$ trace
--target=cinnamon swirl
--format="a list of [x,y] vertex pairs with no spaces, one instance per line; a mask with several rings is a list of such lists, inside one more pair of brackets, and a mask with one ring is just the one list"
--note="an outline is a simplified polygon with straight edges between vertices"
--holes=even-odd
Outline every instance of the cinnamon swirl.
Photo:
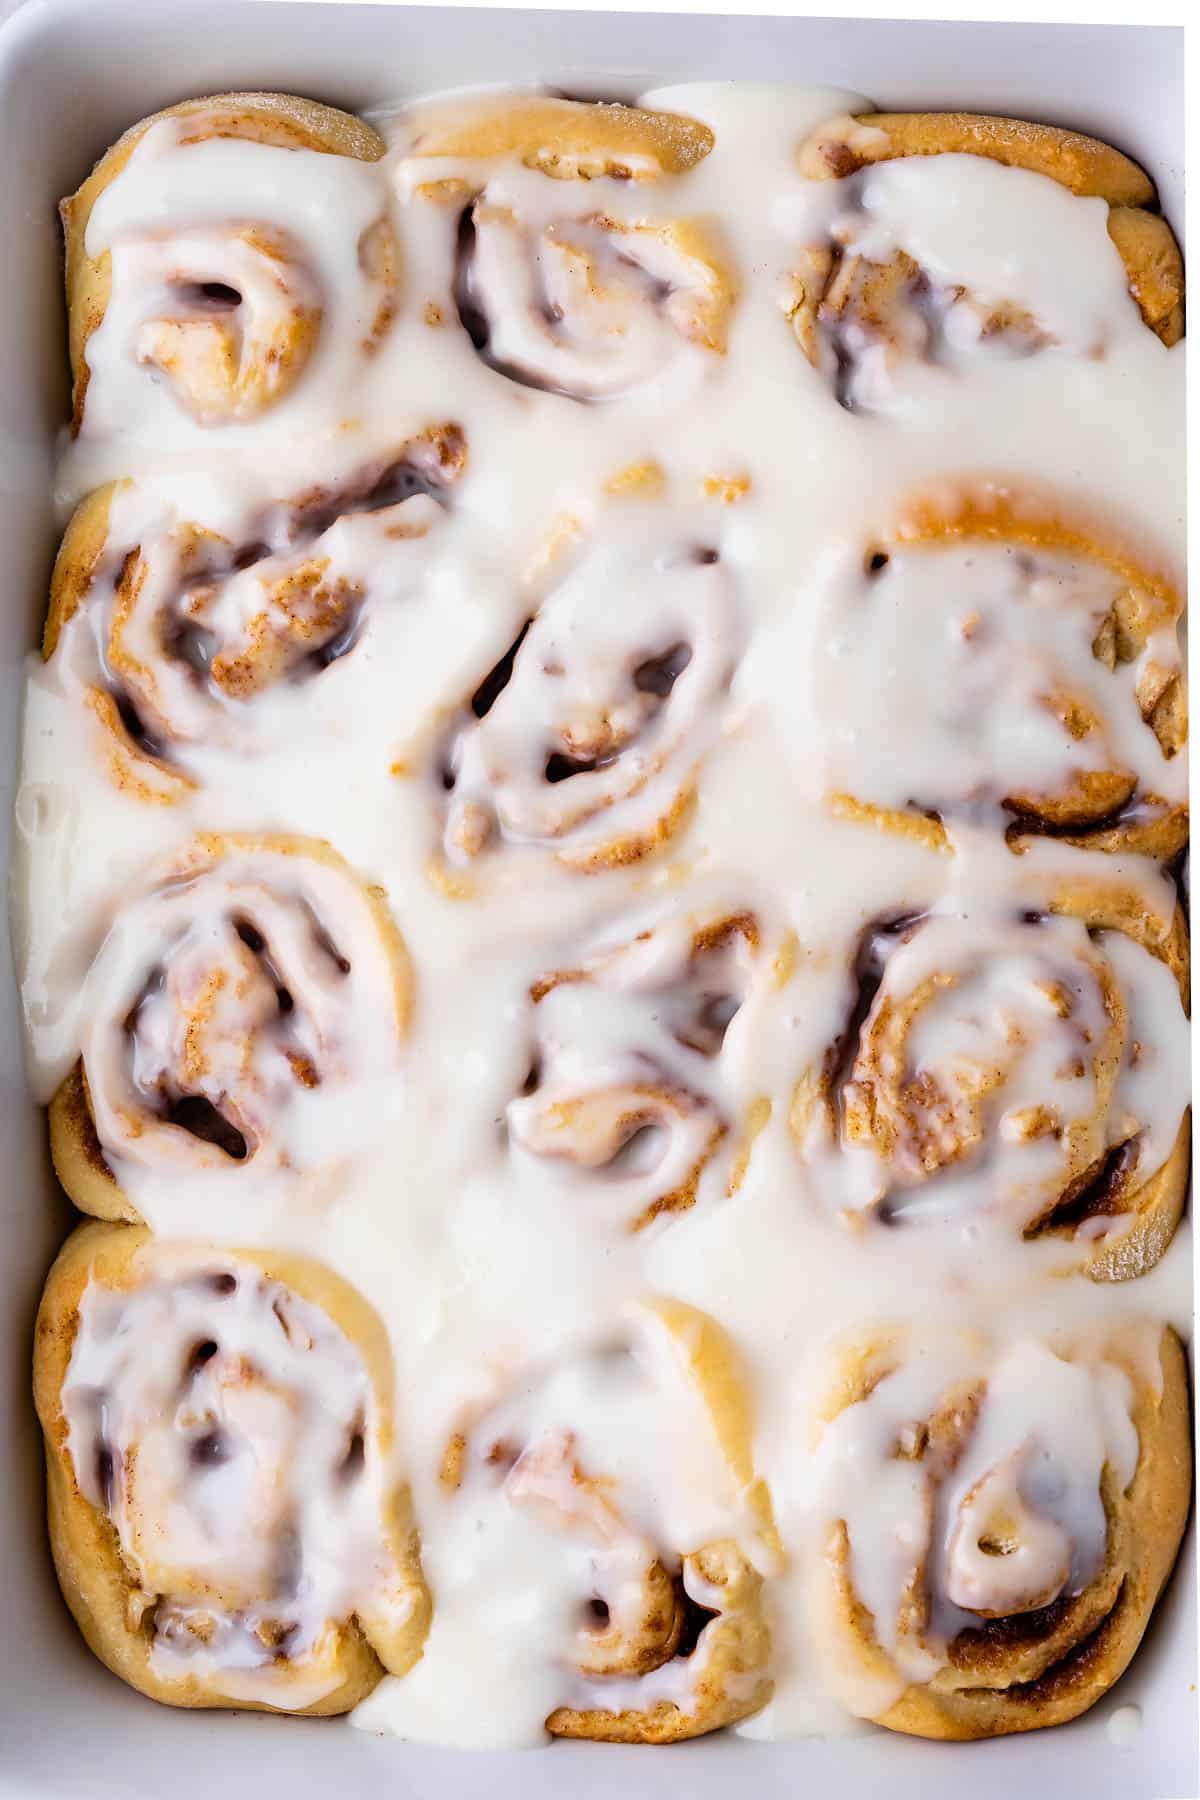
[[418,587],[428,567],[427,540],[434,538],[467,455],[462,431],[451,423],[438,425],[356,470],[350,478],[246,509],[234,497],[230,521],[212,496],[204,519],[188,517],[170,483],[112,483],[91,494],[71,520],[56,562],[42,654],[95,719],[97,748],[118,788],[154,802],[173,802],[190,790],[213,751],[228,759],[287,742],[310,703],[309,683],[337,664],[340,672],[370,638],[372,613],[399,604]]
[[[131,432],[144,427],[156,380],[199,428],[249,422],[276,407],[298,385],[330,332],[358,333],[353,348],[369,358],[391,324],[396,309],[397,250],[377,170],[386,146],[376,132],[353,116],[307,100],[275,94],[244,92],[182,102],[135,125],[109,150],[76,193],[62,203],[74,396],[72,428]],[[337,208],[347,240],[336,270],[278,218],[291,154],[307,155],[307,181],[327,189],[325,205]],[[254,149],[254,162],[227,155],[230,144]]]
[[[823,727],[827,783],[835,810],[941,846],[957,820],[996,822],[1016,849],[1038,833],[1100,851],[1133,851],[1170,860],[1187,839],[1187,703],[1179,637],[1183,600],[1169,573],[1095,522],[996,486],[924,494],[903,508],[893,529],[871,540],[832,574],[822,608],[812,691]],[[879,744],[904,744],[903,756],[880,756]]]
[[549,1181],[588,1206],[611,1206],[633,1232],[694,1206],[703,1182],[715,1175],[727,1191],[739,1182],[769,1103],[760,1096],[737,1125],[737,1100],[721,1064],[725,1041],[752,982],[761,978],[764,959],[761,929],[752,911],[700,915],[679,913],[648,925],[629,938],[603,944],[579,966],[550,971],[531,987],[530,1063],[523,1090],[507,1106],[505,1118],[510,1154],[529,1179]]
[[935,1739],[971,1739],[1033,1729],[1075,1718],[1105,1693],[1130,1661],[1176,1555],[1190,1503],[1191,1473],[1186,1366],[1175,1332],[1144,1324],[1113,1332],[1105,1341],[1057,1350],[1027,1339],[994,1346],[971,1337],[941,1339],[914,1331],[884,1332],[846,1349],[816,1427],[814,1508],[820,1554],[812,1603],[830,1677],[849,1708],[895,1730]]
[[[661,1744],[706,1733],[755,1712],[770,1696],[760,1565],[770,1567],[778,1547],[766,1488],[754,1474],[748,1390],[734,1347],[714,1320],[673,1299],[657,1298],[630,1307],[625,1332],[544,1369],[523,1372],[495,1402],[475,1408],[450,1437],[440,1471],[445,1503],[498,1563],[520,1563],[529,1534],[536,1533],[547,1596],[542,1600],[560,1653],[547,1678],[560,1699],[545,1721],[552,1736]],[[680,1478],[690,1468],[696,1488]]]
[[435,212],[417,227],[436,235],[441,249],[444,283],[424,301],[432,323],[456,317],[484,364],[508,380],[582,401],[611,400],[651,383],[702,378],[705,363],[723,355],[735,289],[727,252],[713,222],[675,210],[674,189],[713,147],[712,130],[692,118],[633,107],[532,96],[514,99],[489,97],[425,104],[411,113],[397,180],[408,208]]
[[1172,1323],[1188,1317],[1187,717],[1183,662],[1182,272],[1147,176],[1104,144],[1005,120],[867,114],[856,96],[719,82],[659,89],[626,106],[533,92],[416,98],[368,124],[308,101],[245,93],[188,102],[133,127],[64,206],[75,415],[53,485],[68,524],[22,718],[14,934],[32,1079],[67,1197],[91,1214],[49,1277],[35,1351],[54,1548],[66,1597],[98,1655],[141,1691],[177,1704],[335,1713],[409,1741],[501,1748],[565,1737],[659,1745],[732,1727],[749,1739],[844,1731],[849,1713],[930,1737],[984,1737],[1072,1718],[1122,1674],[1169,1571],[1187,1504],[1185,1387]]
[[231,1707],[313,1714],[343,1713],[373,1689],[385,1670],[400,1675],[418,1658],[430,1614],[405,1485],[395,1474],[390,1353],[382,1324],[357,1294],[329,1270],[294,1256],[159,1243],[141,1229],[91,1223],[74,1232],[51,1271],[36,1326],[35,1389],[46,1444],[51,1540],[63,1593],[92,1651],[121,1678],[157,1700],[184,1707]]
[[396,1079],[411,990],[406,952],[381,892],[362,881],[327,844],[298,838],[209,834],[164,866],[153,886],[119,913],[90,973],[82,1056],[50,1105],[50,1137],[56,1172],[75,1204],[104,1219],[140,1220],[150,1205],[158,1221],[199,1231],[223,1192],[244,1226],[305,1190],[318,1196],[363,1137],[357,1122],[344,1142],[328,1096],[351,1081]]
[[876,921],[864,931],[848,988],[845,1030],[796,1090],[792,1122],[805,1154],[813,1158],[830,1208],[853,1228],[969,1228],[1061,1241],[1093,1280],[1123,1280],[1139,1275],[1162,1257],[1183,1209],[1190,1164],[1185,1010],[1189,985],[1187,934],[1182,909],[1164,929],[1128,890],[1096,882],[1061,888],[1041,908],[938,912]]
[[[798,161],[805,177],[833,184],[824,237],[805,246],[784,292],[783,305],[804,355],[826,376],[842,406],[869,411],[890,404],[908,365],[921,362],[953,368],[986,357],[1026,358],[1048,350],[1103,356],[1126,290],[1148,329],[1169,347],[1183,336],[1183,271],[1178,245],[1157,208],[1154,186],[1138,166],[1109,146],[1072,132],[1016,120],[953,113],[841,115],[826,123],[802,145]],[[1111,249],[1096,248],[1096,282],[1077,297],[1058,275],[1052,242],[1035,255],[1002,202],[1017,206],[1030,181],[1048,180],[1064,190],[1058,209],[1066,221],[1074,201],[1103,207]],[[1013,240],[985,251],[942,229],[947,219],[934,163],[941,156],[971,160],[955,177],[975,190],[975,212]]]
[[450,732],[437,767],[445,798],[444,849],[451,863],[465,866],[502,845],[549,848],[568,866],[588,872],[631,864],[667,842],[686,819],[704,755],[719,733],[740,646],[739,604],[734,576],[722,554],[715,519],[706,537],[693,512],[675,516],[645,490],[609,496],[589,532],[572,519],[555,532],[526,586],[527,614],[511,644],[479,684]]

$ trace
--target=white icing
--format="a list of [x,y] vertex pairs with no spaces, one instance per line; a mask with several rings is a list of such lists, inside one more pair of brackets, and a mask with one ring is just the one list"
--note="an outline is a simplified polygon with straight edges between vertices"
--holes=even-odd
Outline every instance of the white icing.
[[[1059,340],[1082,352],[1094,349],[1109,321],[1126,318],[1133,306],[1119,254],[1106,235],[1107,204],[1101,199],[1077,197],[1055,183],[1044,193],[1045,177],[967,154],[943,158],[904,158],[871,167],[861,193],[866,228],[854,238],[855,247],[875,261],[902,247],[938,281],[963,284],[986,305],[1017,298]],[[1094,249],[1088,264],[1089,286],[1062,282],[1060,248],[1064,238],[1087,231]],[[1004,229],[1010,220],[1018,220],[1036,206],[1045,237]],[[953,183],[953,196],[947,200],[947,183]]]
[[[472,211],[475,236],[474,253],[459,278],[487,329],[487,356],[494,365],[536,385],[579,398],[610,399],[659,378],[679,360],[701,376],[703,353],[689,342],[703,331],[696,317],[720,280],[710,265],[679,246],[635,206],[613,218],[609,194],[604,213],[597,213],[585,183],[572,190],[530,171],[510,171],[488,182]],[[421,162],[415,172],[427,177],[430,166]]]
[[390,1474],[379,1455],[375,1399],[359,1352],[319,1309],[248,1265],[215,1253],[175,1253],[159,1270],[141,1272],[128,1292],[93,1281],[86,1287],[62,1396],[68,1450],[82,1494],[112,1518],[142,1611],[152,1613],[151,1669],[164,1680],[196,1677],[222,1691],[291,1707],[312,1704],[338,1684],[323,1662],[331,1630],[386,1591],[391,1568],[382,1530]]
[[468,724],[453,743],[447,762],[456,781],[447,829],[447,850],[460,859],[486,844],[491,809],[504,838],[518,843],[555,844],[574,857],[628,838],[650,842],[692,782],[699,760],[720,729],[738,641],[736,600],[716,551],[704,543],[670,540],[657,513],[649,520],[635,502],[633,519],[601,515],[603,538],[544,600],[516,656],[511,679],[482,720]]
[[627,943],[601,948],[578,970],[553,971],[531,993],[531,1067],[522,1092],[504,1110],[511,1149],[522,1185],[542,1183],[566,1205],[597,1208],[639,1230],[661,1212],[672,1213],[695,1203],[700,1183],[712,1177],[711,1160],[737,1128],[738,1102],[728,1079],[723,1046],[765,958],[751,938],[758,924],[742,915],[692,918],[673,912],[646,923]]
[[81,1050],[97,1134],[116,1176],[151,1226],[180,1236],[194,1233],[199,1223],[220,1232],[244,1230],[291,1204],[326,1204],[349,1184],[369,1133],[384,1127],[386,1096],[399,1077],[403,1011],[397,983],[406,976],[362,892],[349,875],[309,857],[234,842],[215,864],[206,857],[172,866],[146,897],[119,912],[90,972]]
[[[1020,1231],[1045,1222],[1055,1202],[1117,1146],[1129,1146],[1132,1180],[1152,1174],[1167,1159],[1188,1101],[1187,1024],[1169,968],[1117,931],[1090,935],[1081,921],[1060,917],[997,921],[984,913],[919,919],[897,935],[874,937],[879,986],[856,1035],[845,1049],[848,1064],[836,1083],[831,1117],[822,1111],[807,1132],[820,1190],[834,1210],[877,1212],[891,1223],[952,1222],[976,1239],[997,1214]],[[1149,1013],[1155,1020],[1145,1069],[1138,1021]]]
[[[812,676],[815,702],[825,733],[825,771],[829,786],[878,805],[986,813],[1012,797],[1069,797],[1073,777],[1100,770],[1130,777],[1131,796],[1181,800],[1187,792],[1184,757],[1167,758],[1137,708],[1136,685],[1149,664],[1177,672],[1181,655],[1173,631],[1158,632],[1138,658],[1109,670],[1091,654],[1091,644],[1123,583],[1116,573],[1060,554],[985,544],[887,549],[887,564],[874,577],[858,565],[836,571],[822,597]],[[1094,724],[1082,736],[1071,735],[1061,714],[1067,702],[1084,710]],[[877,753],[880,734],[912,751],[885,762]]]
[[[136,617],[138,652],[167,722],[170,804],[151,804],[111,780],[110,739],[83,701],[102,681],[112,570],[105,571],[48,665],[31,665],[17,803],[16,931],[33,1083],[43,1100],[90,1046],[105,1065],[174,906],[222,940],[221,913],[162,899],[157,878],[201,830],[326,837],[362,878],[378,884],[409,948],[415,1000],[407,1037],[384,1028],[377,985],[355,999],[339,1079],[269,1112],[267,1181],[161,1179],[130,1155],[120,1178],[156,1227],[282,1245],[321,1257],[362,1291],[387,1321],[434,1621],[422,1662],[401,1682],[386,1682],[359,1715],[372,1728],[461,1742],[532,1741],[573,1688],[573,1558],[562,1532],[470,1483],[447,1502],[437,1475],[449,1432],[535,1371],[513,1400],[522,1427],[596,1435],[635,1500],[641,1533],[686,1550],[685,1532],[747,1533],[705,1456],[688,1456],[660,1410],[600,1400],[565,1374],[650,1291],[675,1295],[721,1322],[745,1358],[755,1415],[755,1466],[768,1483],[786,1555],[766,1581],[776,1699],[747,1735],[846,1729],[846,1709],[828,1696],[827,1646],[812,1639],[804,1554],[813,1530],[811,1412],[833,1338],[913,1315],[948,1328],[986,1326],[1000,1369],[1095,1341],[1140,1315],[1186,1323],[1190,1234],[1141,1281],[1103,1289],[1064,1271],[1062,1242],[1020,1242],[1026,1156],[990,1119],[989,1148],[1013,1172],[1013,1206],[980,1207],[979,1170],[925,1230],[848,1232],[837,1220],[853,1158],[800,1153],[788,1122],[796,1080],[821,1063],[846,1021],[848,969],[865,927],[881,918],[934,914],[912,966],[970,924],[1001,955],[975,989],[992,1024],[970,1026],[950,1006],[925,1049],[932,1061],[995,1047],[997,1009],[1035,1020],[1036,983],[1011,937],[1056,886],[1101,872],[1165,927],[1175,890],[1150,864],[1039,839],[1019,857],[1004,846],[1000,805],[1017,779],[1039,789],[1115,760],[1159,797],[1181,796],[1183,760],[1166,765],[1133,707],[1138,664],[1109,673],[1091,658],[1089,625],[1104,583],[1056,564],[1039,586],[991,552],[906,549],[876,587],[859,592],[863,560],[906,504],[946,482],[1052,491],[1058,506],[1108,518],[1156,567],[1182,567],[1182,352],[1165,350],[1130,303],[1098,202],[1068,198],[1053,182],[952,157],[875,169],[855,189],[806,179],[796,148],[822,120],[860,105],[851,95],[717,86],[659,91],[645,102],[701,117],[716,134],[712,153],[683,176],[634,182],[553,180],[508,164],[437,164],[414,156],[404,114],[380,166],[230,142],[183,146],[155,127],[92,217],[88,247],[114,249],[114,305],[91,343],[84,428],[65,451],[57,496],[64,508],[112,478],[115,540],[150,560],[148,601],[173,593],[176,535],[187,524],[271,552],[204,601],[205,628],[237,644],[261,609],[265,576],[327,551],[333,570],[365,589],[354,646],[300,685],[285,676],[237,699],[162,660],[157,607]],[[288,237],[323,319],[315,349],[289,390],[252,422],[200,425],[130,347],[161,298],[150,246],[164,234],[263,222]],[[882,369],[857,417],[838,405],[778,307],[799,253],[835,223],[909,251],[945,282],[1036,310],[1057,342],[1032,356],[975,354],[968,342]],[[1173,1140],[1185,1098],[1183,1018],[1170,970],[1115,932],[1088,946],[1081,926],[1046,927],[1072,960],[1111,969],[1129,1012],[1110,1129],[1136,1119],[1147,1170]],[[1071,1368],[1039,1388],[1036,1418],[1007,1407],[981,1478],[1038,1431],[1063,1446],[1071,1515],[1030,1532],[1047,1567],[1090,1555],[1089,1477],[1101,1441],[1121,1447],[1120,1407],[1080,1406]],[[580,1155],[549,1155],[524,1091],[535,1057],[555,1098],[610,1094],[661,1063],[678,1103],[613,1177],[605,1128]],[[695,306],[673,251],[624,229],[697,219],[713,226],[735,297],[723,352],[643,306],[644,274],[607,262],[627,235],[672,290]],[[463,429],[468,463],[448,490],[290,536],[290,504],[313,487],[347,492],[421,433],[452,421]],[[698,923],[737,915],[756,921],[758,949],[733,952],[740,1006],[707,1057],[680,1042],[675,1013],[687,940]],[[455,307],[455,247],[462,204],[422,194],[431,179],[504,201],[525,223],[496,223],[479,273],[509,377],[478,355]],[[943,804],[951,852],[830,816],[834,784],[881,805]],[[1093,698],[1104,724],[1095,741],[1066,744],[1048,716],[1030,716],[1040,662]],[[400,244],[398,315],[367,356],[379,286],[360,262],[360,240],[383,214]],[[617,712],[616,760],[558,783],[539,780],[547,754]],[[987,652],[969,660],[934,624],[962,577],[994,629]],[[657,855],[587,875],[575,865],[614,839],[653,833],[691,789],[692,805]],[[619,292],[612,306],[574,285],[560,247],[580,220]],[[706,1152],[694,1204],[631,1232],[630,1224]],[[629,678],[685,640],[693,656],[661,698]],[[470,707],[533,615],[514,674],[481,719]],[[1021,1106],[1054,1072],[1051,1035],[1015,1075]],[[477,855],[450,837],[465,794],[488,827]],[[560,330],[529,312],[530,283],[562,283]],[[654,459],[662,491],[608,493],[620,473]],[[876,610],[896,593],[915,623],[884,630]],[[525,232],[542,244],[536,277],[513,260]],[[421,536],[383,541],[389,522],[420,520]],[[1093,1016],[1096,986],[1081,973],[1079,1007]],[[688,545],[717,553],[715,563],[678,560]],[[1152,654],[1169,665],[1178,650],[1162,636]]]
[[[160,120],[142,135],[122,172],[99,195],[87,223],[87,255],[111,254],[112,292],[102,322],[87,343],[88,383],[81,448],[107,442],[121,474],[147,455],[196,446],[196,438],[220,426],[249,452],[256,420],[199,416],[154,365],[180,343],[162,323],[177,318],[200,325],[215,312],[192,292],[205,283],[230,287],[243,297],[233,319],[243,369],[299,309],[320,309],[316,346],[300,380],[271,390],[267,411],[279,432],[330,434],[353,410],[353,397],[370,369],[367,353],[383,292],[363,263],[361,245],[386,208],[386,188],[380,166],[311,151],[243,144],[228,138],[188,141],[200,127],[191,115]],[[238,233],[265,225],[281,238],[282,266]],[[204,353],[191,330],[186,358]]]
[[1136,1746],[1140,1740],[1143,1729],[1142,1711],[1137,1705],[1127,1704],[1114,1709],[1108,1718],[1106,1730],[1108,1741],[1122,1749],[1130,1749]]
[[[806,201],[796,205],[798,247],[832,248],[850,288],[901,256],[910,259],[909,278],[881,319],[875,306],[848,306],[819,314],[820,361],[845,405],[870,411],[905,411],[912,407],[919,364],[960,377],[982,362],[1055,353],[1103,358],[1113,340],[1128,328],[1135,308],[1120,255],[1107,233],[1107,202],[1079,197],[1036,173],[965,154],[902,158],[871,165],[851,177],[823,184],[821,214]],[[1040,228],[1036,242],[1026,229],[1031,207],[1037,210]],[[1072,245],[1071,279],[1063,280],[1064,245]]]
[[[825,1427],[807,1475],[814,1542],[821,1543],[835,1521],[844,1527],[853,1589],[872,1617],[876,1640],[896,1665],[895,1698],[906,1681],[927,1682],[945,1662],[948,1642],[959,1631],[990,1617],[1016,1615],[1082,1593],[1102,1565],[1107,1533],[1100,1481],[1107,1467],[1118,1491],[1129,1485],[1137,1465],[1138,1441],[1130,1416],[1131,1386],[1128,1376],[1113,1364],[1086,1365],[1065,1360],[1040,1343],[1017,1340],[995,1362],[959,1343],[905,1346],[894,1371],[885,1373],[868,1397],[845,1408]],[[952,1431],[957,1452],[950,1470],[936,1468],[937,1448],[922,1446],[921,1429],[951,1403],[964,1409]],[[922,1603],[914,1615],[911,1602],[914,1580]]]
[[[442,1422],[465,1436],[461,1481],[452,1491],[430,1484],[422,1503],[429,1525],[422,1556],[434,1598],[434,1623],[415,1677],[388,1682],[360,1712],[361,1723],[436,1742],[448,1735],[447,1700],[469,1655],[487,1706],[465,1729],[470,1742],[536,1743],[554,1706],[641,1710],[664,1698],[690,1713],[702,1658],[669,1657],[643,1674],[622,1675],[597,1668],[596,1622],[587,1609],[595,1597],[609,1608],[607,1624],[625,1646],[638,1635],[644,1614],[661,1592],[646,1585],[653,1569],[667,1592],[685,1554],[717,1540],[739,1540],[747,1556],[770,1560],[753,1515],[693,1384],[685,1377],[663,1326],[652,1314],[631,1306],[605,1339],[573,1346],[549,1367],[493,1368],[486,1390]],[[692,1597],[719,1611],[719,1598],[691,1568],[681,1578]],[[480,1586],[486,1591],[486,1624],[480,1617]]]

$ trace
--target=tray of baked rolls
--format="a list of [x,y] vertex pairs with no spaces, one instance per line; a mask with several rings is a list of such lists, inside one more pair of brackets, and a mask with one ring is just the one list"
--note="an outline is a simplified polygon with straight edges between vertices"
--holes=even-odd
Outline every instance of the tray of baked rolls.
[[[29,459],[20,490],[58,547],[44,577],[22,551],[20,750],[13,813],[13,942],[32,1119],[65,1202],[31,1176],[20,1207],[41,1211],[22,1273],[59,1598],[39,1587],[38,1629],[63,1667],[57,1698],[31,1703],[17,1740],[40,1792],[68,1788],[38,1705],[82,1709],[89,1732],[145,1733],[146,1766],[96,1793],[160,1792],[157,1758],[205,1761],[250,1732],[300,1793],[368,1777],[414,1793],[556,1781],[1045,1792],[1083,1759],[1101,1795],[1182,1792],[1195,1770],[1189,1572],[1176,1570],[1192,1489],[1183,280],[1168,75],[1161,118],[1107,129],[1085,72],[994,94],[1025,39],[961,32],[952,82],[919,77],[940,28],[895,27],[889,76],[814,21],[747,22],[759,60],[726,68],[718,20],[593,19],[645,78],[567,74],[533,16],[452,9],[227,7],[247,54],[198,50],[199,8],[147,102],[62,135],[43,246],[64,295],[53,451]],[[1165,67],[1171,33],[1124,33],[1132,66]],[[450,27],[515,32],[506,54],[457,51]],[[137,8],[94,14],[115,43]]]

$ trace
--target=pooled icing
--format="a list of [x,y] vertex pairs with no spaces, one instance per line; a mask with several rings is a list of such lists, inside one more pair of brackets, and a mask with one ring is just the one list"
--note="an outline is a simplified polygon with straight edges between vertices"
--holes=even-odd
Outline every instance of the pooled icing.
[[[955,156],[878,166],[850,183],[806,180],[797,148],[820,121],[861,106],[852,95],[716,85],[643,96],[712,127],[714,149],[685,172],[564,181],[509,160],[414,155],[420,115],[389,117],[378,165],[231,141],[183,144],[169,123],[151,130],[92,213],[88,249],[113,251],[114,303],[90,341],[86,416],[59,469],[62,507],[115,479],[110,542],[141,551],[147,582],[127,640],[147,728],[114,773],[114,734],[86,697],[113,693],[110,615],[122,565],[105,566],[48,663],[31,663],[24,726],[16,916],[33,1088],[45,1100],[80,1056],[156,1090],[175,1028],[158,1001],[125,1030],[147,973],[206,944],[262,965],[235,927],[237,866],[200,877],[205,911],[159,880],[200,831],[321,837],[384,896],[413,970],[411,1019],[403,1036],[380,1015],[379,973],[339,1026],[339,1076],[267,1115],[263,1143],[284,1172],[220,1198],[228,1170],[179,1177],[122,1146],[101,1100],[104,1153],[155,1232],[305,1250],[357,1285],[388,1324],[396,1366],[399,1468],[411,1483],[434,1611],[426,1653],[408,1678],[383,1683],[361,1714],[371,1728],[466,1742],[538,1742],[552,1706],[595,1700],[573,1657],[578,1570],[537,1507],[448,1501],[438,1475],[457,1419],[492,1404],[516,1371],[551,1372],[515,1405],[524,1431],[571,1432],[644,1495],[636,1531],[680,1556],[731,1535],[750,1557],[759,1526],[730,1506],[699,1421],[680,1406],[669,1441],[634,1386],[605,1398],[568,1372],[649,1293],[673,1294],[721,1323],[740,1350],[784,1556],[765,1572],[776,1698],[744,1731],[779,1735],[842,1724],[808,1626],[806,1544],[837,1498],[815,1481],[808,1431],[835,1335],[904,1319],[987,1327],[1001,1371],[1051,1357],[1034,1420],[997,1376],[995,1446],[978,1469],[1009,1468],[1034,1430],[1061,1442],[1070,1504],[1029,1524],[1040,1579],[1083,1580],[1094,1550],[1098,1444],[1129,1464],[1128,1396],[1083,1405],[1058,1351],[1120,1323],[1188,1316],[1188,1230],[1142,1280],[1102,1288],[1062,1268],[1089,1241],[1022,1241],[1025,1195],[1053,1183],[1062,1145],[1005,1126],[1061,1077],[1057,1021],[981,1128],[1014,1183],[1012,1204],[981,1205],[986,1160],[950,1177],[927,1229],[862,1233],[845,1222],[879,1183],[839,1146],[797,1139],[794,1094],[844,1031],[853,959],[878,922],[920,916],[908,961],[976,958],[969,1018],[942,994],[917,1059],[956,1071],[1057,1018],[1024,937],[1056,888],[1102,875],[1166,931],[1175,887],[1150,861],[1039,839],[1015,856],[1002,835],[1013,788],[1054,791],[1081,769],[1127,768],[1142,793],[1179,801],[1184,758],[1167,761],[1136,710],[1143,662],[1179,660],[1170,623],[1137,662],[1104,669],[1091,652],[1107,576],[1050,558],[1031,573],[998,548],[904,546],[874,586],[861,572],[909,501],[948,482],[1105,517],[1156,568],[1182,568],[1182,359],[1143,326],[1098,201],[1072,198],[1048,179]],[[140,356],[161,309],[163,243],[221,240],[230,221],[282,233],[321,326],[303,368],[249,421],[206,420]],[[844,410],[783,316],[802,253],[836,230],[864,256],[908,252],[944,284],[1026,308],[1056,340],[1033,356],[981,353],[947,307],[940,355],[870,372],[870,405]],[[1171,1148],[1186,1100],[1182,1010],[1172,972],[1138,943],[1058,918],[1043,927],[1078,976],[1072,1016],[1100,1028],[1107,969],[1129,1014],[1103,1148],[1134,1119],[1147,1170]],[[295,533],[296,496],[359,493],[409,445],[452,424],[466,451],[452,481]],[[325,662],[308,656],[279,583],[314,558],[342,582],[343,608],[303,615],[329,649],[353,612],[354,640]],[[945,849],[833,815],[831,788],[879,806],[941,810]],[[382,217],[400,246],[395,317],[372,339],[381,296],[360,245]],[[1093,700],[1102,727],[1074,740],[1038,707],[1039,669]],[[720,919],[753,921],[693,1006],[694,933]],[[229,691],[212,658],[242,650],[266,620],[271,678]],[[218,547],[219,571],[199,596],[175,573],[186,527]],[[969,585],[986,641],[954,633]],[[182,598],[193,628],[185,656],[165,628]],[[373,925],[343,954],[381,971]],[[1085,1071],[1063,1113],[1086,1115],[1097,1077]],[[254,342],[271,324],[244,270]],[[273,916],[277,879],[259,861],[252,876]],[[961,1597],[974,1577],[964,1548],[949,1580]],[[679,1698],[673,1658],[649,1679]],[[693,1179],[689,1205],[651,1210]]]

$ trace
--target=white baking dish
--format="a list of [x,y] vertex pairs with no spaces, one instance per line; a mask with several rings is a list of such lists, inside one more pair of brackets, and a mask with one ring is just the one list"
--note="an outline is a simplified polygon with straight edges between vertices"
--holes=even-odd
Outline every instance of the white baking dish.
[[[298,91],[358,109],[438,86],[544,78],[572,92],[624,95],[667,81],[737,77],[831,83],[867,94],[885,106],[956,106],[1041,118],[1090,130],[1129,151],[1152,171],[1177,231],[1182,223],[1182,34],[1180,30],[545,12],[219,0],[31,0],[0,34],[0,237],[6,266],[0,296],[0,603],[1,845],[7,841],[22,662],[39,629],[55,529],[50,500],[53,435],[65,411],[64,336],[54,204],[125,124],[174,99],[219,88],[264,87]],[[708,1800],[735,1782],[757,1796],[838,1793],[932,1800],[965,1790],[975,1797],[1089,1791],[1095,1796],[1189,1796],[1198,1793],[1194,1555],[1189,1551],[1130,1677],[1084,1721],[1047,1734],[974,1746],[928,1746],[881,1733],[773,1746],[712,1740],[667,1752],[562,1744],[549,1751],[482,1756],[427,1750],[329,1724],[166,1711],[126,1690],[84,1651],[57,1596],[43,1540],[41,1480],[28,1387],[30,1323],[45,1269],[69,1221],[48,1171],[41,1118],[26,1096],[7,943],[0,950],[0,1133],[7,1175],[0,1192],[0,1309],[4,1374],[0,1418],[11,1459],[0,1531],[0,1796],[104,1800],[247,1800],[278,1791],[293,1800],[366,1787],[401,1796],[512,1794],[546,1800],[561,1781],[581,1800],[621,1784],[632,1800],[677,1790]]]

